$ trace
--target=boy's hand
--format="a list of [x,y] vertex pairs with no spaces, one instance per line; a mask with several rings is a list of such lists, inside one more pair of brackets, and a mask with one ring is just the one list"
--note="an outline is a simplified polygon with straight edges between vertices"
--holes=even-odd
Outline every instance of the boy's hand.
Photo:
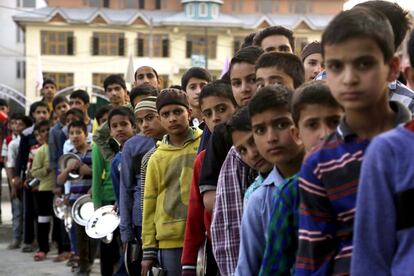
[[79,169],[81,166],[81,162],[78,160],[74,160],[70,162],[69,161],[66,168],[69,172],[72,171]]
[[154,264],[154,260],[143,260],[141,263],[141,276],[147,276],[149,271],[150,271]]
[[79,170],[79,174],[83,176],[88,175],[90,175],[90,169],[86,164],[82,164],[84,165],[80,166]]
[[208,191],[204,193],[203,194],[203,201],[205,209],[210,212],[214,209],[215,203],[216,191]]
[[55,186],[53,190],[53,192],[56,196],[60,197],[62,195],[63,191],[63,187],[59,186]]
[[16,189],[21,188],[22,184],[22,182],[21,178],[17,176],[18,177],[14,177],[12,180],[12,187],[13,185]]

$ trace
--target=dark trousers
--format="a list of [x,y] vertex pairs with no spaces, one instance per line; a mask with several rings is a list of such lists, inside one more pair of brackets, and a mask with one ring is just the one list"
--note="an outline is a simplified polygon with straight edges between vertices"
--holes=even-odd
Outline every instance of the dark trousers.
[[77,245],[79,260],[79,268],[81,272],[85,272],[90,271],[92,264],[93,264],[96,253],[97,246],[97,242],[87,236],[84,226],[81,226],[75,223],[76,231]]
[[25,244],[29,244],[33,243],[35,236],[35,226],[34,228],[35,220],[35,211],[34,207],[33,194],[31,190],[26,188],[23,188],[23,198],[24,220],[24,231],[23,229],[24,236],[24,240],[23,240]]
[[121,244],[119,229],[117,228],[113,233],[113,237],[112,242],[108,244],[101,241],[100,244],[100,261],[101,275],[106,276],[119,275],[127,275],[123,259],[122,248],[122,242]]
[[36,208],[37,222],[38,232],[37,239],[39,247],[39,251],[47,253],[49,252],[49,238],[50,226],[52,218],[53,210],[53,193],[50,191],[40,191],[38,192],[33,192],[34,199]]
[[56,241],[58,248],[58,254],[60,254],[64,252],[70,252],[71,250],[71,245],[70,240],[68,234],[65,229],[64,225],[64,221],[59,219],[53,213],[53,225],[52,240]]

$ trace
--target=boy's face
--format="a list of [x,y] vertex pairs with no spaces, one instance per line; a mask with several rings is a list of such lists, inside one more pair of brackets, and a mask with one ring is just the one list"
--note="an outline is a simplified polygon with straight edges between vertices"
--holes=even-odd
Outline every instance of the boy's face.
[[36,139],[38,143],[42,145],[43,144],[47,142],[48,138],[49,127],[45,126],[44,126],[34,132],[35,136]]
[[314,79],[323,69],[323,59],[321,54],[319,53],[315,53],[306,57],[303,63],[304,63],[305,75],[305,81],[309,81]]
[[42,92],[44,97],[45,98],[50,101],[52,100],[56,93],[56,86],[53,84],[47,84],[42,88]]
[[58,104],[57,104],[55,108],[54,107],[54,111],[56,115],[59,119],[68,111],[70,107],[68,103],[66,102],[62,102]]
[[77,116],[73,114],[70,114],[66,116],[65,121],[65,125],[68,125],[73,122],[81,120],[82,119]]
[[258,68],[256,72],[256,81],[257,89],[272,85],[281,85],[293,90],[294,90],[294,82],[292,78],[282,70],[275,66],[271,66],[273,67],[268,67]]
[[161,138],[166,132],[164,128],[161,124],[160,116],[159,116],[157,112],[152,111],[148,110],[140,110],[135,113],[135,114],[137,121],[138,126],[141,131],[143,135],[153,138]]
[[50,115],[50,114],[47,108],[42,106],[40,106],[36,108],[36,109],[32,114],[34,118],[36,123],[49,119]]
[[71,98],[69,101],[70,108],[77,108],[81,110],[85,113],[88,111],[89,104],[85,103],[82,99],[78,98]]
[[135,86],[138,86],[142,84],[148,84],[156,88],[159,88],[160,86],[160,81],[157,77],[152,68],[147,66],[143,66],[143,67],[138,68],[135,74],[136,79],[135,82]]
[[191,110],[188,109],[181,105],[174,104],[170,104],[162,107],[159,112],[161,124],[166,130],[170,135],[180,135],[187,131],[189,127],[189,119],[191,115]]
[[106,90],[106,93],[108,96],[111,105],[115,107],[123,105],[125,102],[125,94],[127,94],[126,90],[120,85],[118,84],[111,84],[110,86],[109,84]]
[[272,36],[268,36],[262,40],[261,44],[261,48],[266,52],[280,52],[293,53],[293,51],[288,38],[286,36],[282,35],[270,35]]
[[355,38],[336,44],[324,46],[325,58],[325,63],[327,75],[327,83],[334,97],[339,104],[343,106],[345,110],[359,110],[374,106],[382,101],[388,100],[388,82],[395,80],[398,70],[398,59],[394,58],[387,64],[384,63],[384,56],[378,46],[372,39],[366,38]]
[[4,105],[1,105],[0,108],[0,112],[2,112],[6,114],[8,114],[9,110],[9,107]]
[[255,70],[255,65],[243,62],[234,64],[231,68],[230,77],[233,95],[236,101],[239,106],[246,106],[250,100],[256,93],[256,86],[255,79],[256,81]]
[[105,112],[101,118],[100,118],[98,122],[98,123],[100,127],[103,123],[107,122],[109,114],[109,112],[106,113]]
[[300,110],[300,115],[298,123],[299,135],[304,144],[306,152],[310,152],[312,148],[321,142],[326,136],[334,131],[338,125],[343,112],[340,107],[330,106],[315,104],[307,104],[304,108]]
[[280,108],[267,110],[262,113],[256,114],[251,117],[251,121],[254,139],[260,154],[269,162],[275,165],[283,164],[287,163],[296,158],[303,148],[303,146],[301,142],[294,138],[292,133],[293,123],[291,113],[287,111],[287,108],[281,107]]
[[79,127],[71,127],[69,130],[69,139],[74,146],[77,149],[85,145],[87,140],[87,136],[85,132]]
[[22,132],[26,127],[26,126],[23,120],[13,120],[14,122],[11,126],[11,128],[15,135],[16,134],[21,134]]
[[234,112],[235,112],[236,108],[232,102],[228,98],[216,96],[209,96],[202,99],[201,110],[203,115],[203,119],[211,133],[213,132],[215,126],[221,123],[226,122],[230,119]]
[[139,95],[141,96],[136,96],[133,100],[133,102],[131,103],[134,107],[144,99],[150,96],[148,95]]
[[187,87],[186,85],[185,89],[189,103],[192,108],[197,108],[198,110],[199,104],[199,96],[202,88],[208,83],[206,80],[193,77],[188,81]]
[[272,164],[267,161],[262,157],[257,149],[254,139],[253,140],[253,135],[251,131],[239,131],[237,130],[232,132],[232,138],[233,144],[236,150],[240,155],[243,162],[244,162],[251,168],[259,172],[264,173],[269,172],[272,168]]
[[131,123],[128,116],[118,115],[116,115],[111,118],[110,124],[110,128],[111,136],[121,144],[122,144],[127,140],[134,135],[134,128]]

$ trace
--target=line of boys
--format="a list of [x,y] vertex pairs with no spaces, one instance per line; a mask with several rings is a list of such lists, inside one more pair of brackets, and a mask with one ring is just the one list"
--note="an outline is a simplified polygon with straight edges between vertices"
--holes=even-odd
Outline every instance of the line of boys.
[[[143,261],[135,273],[145,275],[156,263],[169,275],[195,275],[198,248],[207,240],[207,275],[221,275],[349,274],[352,249],[353,221],[360,168],[365,150],[373,137],[412,117],[405,105],[390,100],[388,84],[396,79],[398,72],[398,59],[394,57],[394,35],[397,31],[382,13],[359,7],[339,14],[323,33],[321,49],[326,65],[327,82],[316,81],[302,85],[306,75],[303,63],[306,58],[319,52],[303,53],[302,60],[290,53],[294,50],[292,32],[280,27],[271,27],[254,36],[254,44],[270,52],[266,53],[256,47],[247,47],[239,51],[231,61],[229,73],[230,85],[224,81],[210,83],[209,74],[201,69],[189,69],[194,72],[183,85],[185,92],[172,88],[155,93],[140,92],[133,98],[135,87],[130,94],[135,113],[126,107],[115,107],[109,114],[108,124],[109,134],[103,141],[113,138],[120,144],[121,151],[111,158],[116,153],[110,148],[107,157],[101,156],[106,168],[95,171],[92,196],[96,207],[117,201],[121,217],[120,238],[125,245],[142,237]],[[369,225],[369,219],[357,219],[364,216],[372,217],[362,206],[374,200],[368,187],[365,201],[358,199],[355,245],[358,255],[359,243],[368,244],[368,237],[381,225],[379,213]],[[380,178],[386,164],[377,165],[378,160],[396,163],[401,159],[378,158],[378,154],[391,156],[395,153],[372,150],[372,157],[366,163],[367,173],[362,169],[363,186],[376,184],[370,177]],[[68,129],[73,151],[82,153],[83,159],[88,155],[86,127],[77,122],[70,123]],[[396,232],[412,226],[406,210],[411,195],[401,188],[397,205]],[[380,257],[373,261],[381,269],[403,275],[411,263],[391,263],[394,251],[390,251],[387,263]],[[85,250],[78,248],[82,273],[88,273],[92,260],[85,258]],[[108,176],[111,171],[113,189],[108,197],[98,203],[100,189],[110,189]],[[357,260],[351,264],[357,276],[371,267]],[[209,131],[203,131],[189,124],[203,119]],[[384,178],[404,176],[404,166]],[[209,142],[200,146],[203,134],[212,132]],[[157,75],[155,70],[145,67],[144,77]],[[192,77],[199,91],[188,93]],[[83,184],[75,192],[86,193],[91,184]],[[108,84],[121,87],[127,93],[122,79]],[[117,106],[125,104],[120,97],[112,96]],[[402,259],[409,258],[401,249],[396,255]],[[82,229],[78,229],[78,239],[85,240]],[[391,196],[387,190],[378,192],[379,196]],[[59,182],[63,184],[66,172],[61,172]],[[137,124],[142,133],[134,136]],[[109,257],[106,265],[119,258]],[[408,183],[411,177],[397,181]],[[115,244],[111,250],[116,251],[120,246]],[[85,166],[83,174],[91,174]],[[191,113],[199,105],[199,112]],[[377,243],[374,237],[369,245]],[[199,148],[206,149],[197,155]],[[406,132],[412,128],[408,123]],[[410,240],[404,240],[407,247]]]

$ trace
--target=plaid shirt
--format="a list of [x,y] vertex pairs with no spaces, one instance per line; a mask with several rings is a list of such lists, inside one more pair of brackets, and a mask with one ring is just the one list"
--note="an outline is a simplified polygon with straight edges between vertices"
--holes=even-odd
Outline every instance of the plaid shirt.
[[213,252],[217,262],[221,275],[234,275],[237,264],[239,252],[240,238],[239,232],[243,210],[243,195],[249,184],[249,174],[250,170],[248,166],[244,164],[234,147],[232,147],[229,152],[222,166],[217,184],[216,199],[211,228],[211,233]]
[[268,228],[268,238],[262,263],[259,275],[290,275],[295,262],[295,257],[297,248],[298,230],[298,219],[299,199],[298,176],[294,175],[288,179],[284,183],[279,186],[275,196],[274,206],[272,212]]

